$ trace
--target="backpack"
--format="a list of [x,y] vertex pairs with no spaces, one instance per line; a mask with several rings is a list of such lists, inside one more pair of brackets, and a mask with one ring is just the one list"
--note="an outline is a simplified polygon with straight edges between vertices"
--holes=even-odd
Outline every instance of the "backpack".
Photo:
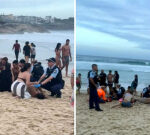
[[32,75],[34,78],[38,78],[38,79],[43,75],[44,71],[43,67],[42,67],[41,63],[36,63],[38,64],[35,64],[33,68]]

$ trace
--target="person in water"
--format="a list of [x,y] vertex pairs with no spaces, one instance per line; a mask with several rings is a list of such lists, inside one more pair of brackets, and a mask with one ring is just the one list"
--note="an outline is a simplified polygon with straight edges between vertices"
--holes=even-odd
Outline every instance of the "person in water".
[[16,60],[18,60],[19,54],[20,51],[21,53],[21,48],[19,42],[18,44],[18,40],[16,40],[16,42],[13,46],[12,50],[14,50],[16,58]]
[[25,46],[23,48],[23,53],[25,56],[25,60],[27,64],[29,61],[31,51],[31,47],[29,46],[29,42],[27,42],[29,41],[25,42]]
[[114,87],[118,87],[117,86],[119,83],[119,76],[118,71],[115,71],[114,74]]
[[[98,77],[97,73],[98,69],[96,64],[94,64],[92,65],[92,69],[93,70],[89,71],[89,90],[90,88],[89,97],[89,109],[95,109],[97,111],[104,111],[100,109],[99,102],[99,98],[97,93],[98,83],[99,79],[98,81]],[[95,103],[95,107],[94,105]]]
[[[11,86],[12,95],[14,96],[18,96],[18,97],[27,99],[32,97],[36,97],[40,99],[44,99],[46,97],[40,92],[42,91],[34,90],[36,89],[32,86],[39,83],[37,82],[30,82],[30,76],[31,76],[30,72],[31,68],[31,64],[30,63],[26,63],[22,69],[21,70],[16,81],[14,82],[13,83]],[[29,90],[28,88],[29,86]]]
[[55,56],[56,62],[56,66],[60,68],[60,70],[62,66],[61,65],[61,53],[62,49],[61,48],[61,43],[57,43],[57,45],[55,49],[56,58]]
[[63,89],[64,85],[64,81],[62,79],[62,74],[60,69],[56,66],[56,62],[55,58],[49,58],[51,59],[47,59],[48,63],[48,67],[45,71],[43,75],[41,77],[38,82],[39,82],[39,84],[34,86],[37,87],[41,87],[51,92],[51,96],[55,96],[56,94],[56,98],[61,98],[61,89]]
[[131,88],[134,94],[136,94],[136,90],[138,85],[138,75],[136,75],[135,74],[134,79],[131,84]]
[[80,95],[81,83],[82,83],[81,80],[81,74],[79,73],[77,78],[76,79],[76,85],[78,89],[77,90],[79,93]]
[[68,38],[66,41],[66,44],[62,46],[62,59],[63,65],[61,69],[63,69],[65,66],[66,70],[66,78],[68,75],[68,70],[69,62],[69,58],[70,56],[70,61],[72,61],[71,51],[69,43],[70,43],[70,41]]
[[112,72],[113,71],[109,70],[109,74],[107,75],[107,79],[109,90],[110,94],[111,93],[113,86],[113,81],[114,75],[113,77]]
[[35,47],[36,47],[34,43],[31,43],[31,64],[34,60],[35,62],[36,51]]
[[14,82],[18,77],[18,75],[20,71],[19,67],[18,62],[17,60],[14,60],[12,64],[11,70],[12,74],[12,82]]
[[3,91],[10,91],[10,89],[12,81],[11,65],[8,61],[8,58],[6,57],[5,57],[1,59],[0,64],[0,89],[1,93]]

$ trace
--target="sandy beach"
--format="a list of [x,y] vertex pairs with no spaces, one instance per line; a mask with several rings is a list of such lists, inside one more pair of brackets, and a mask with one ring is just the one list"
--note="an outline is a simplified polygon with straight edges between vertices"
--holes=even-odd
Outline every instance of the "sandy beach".
[[97,112],[94,110],[89,110],[88,107],[88,95],[86,94],[81,94],[83,93],[77,95],[77,135],[128,135],[126,134],[133,135],[149,135],[150,127],[150,105],[143,104],[139,103],[135,103],[135,105],[131,108],[117,108],[111,109],[112,106],[117,104],[119,102],[115,101],[104,104],[100,104],[101,108],[105,111],[101,112]]
[[74,118],[73,107],[71,107],[69,97],[72,93],[72,90],[70,84],[70,78],[68,77],[63,79],[67,82],[65,87],[62,91],[62,97],[61,99],[50,97],[47,99],[43,100],[39,100],[34,98],[28,99],[19,99],[15,97],[12,97],[11,93],[7,92],[4,92],[0,93],[0,135],[73,135],[74,131]]

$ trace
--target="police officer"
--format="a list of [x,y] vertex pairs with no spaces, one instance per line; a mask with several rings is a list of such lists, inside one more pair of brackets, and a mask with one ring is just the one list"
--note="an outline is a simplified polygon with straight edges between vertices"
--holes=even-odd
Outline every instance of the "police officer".
[[62,78],[61,70],[56,66],[56,62],[55,58],[49,58],[51,59],[47,59],[48,63],[48,67],[45,71],[43,75],[41,77],[39,81],[39,84],[38,85],[34,85],[36,88],[41,87],[49,91],[51,91],[51,96],[55,96],[55,94],[57,98],[61,98],[61,91],[60,91],[63,87],[64,84]]
[[[98,77],[97,73],[98,69],[96,64],[93,64],[92,67],[92,71],[89,72],[89,86],[90,90],[89,99],[89,109],[94,109],[94,107],[96,111],[104,111],[100,109],[98,100],[97,87],[99,86],[97,86],[99,79],[98,81]],[[95,108],[94,106],[95,103]]]

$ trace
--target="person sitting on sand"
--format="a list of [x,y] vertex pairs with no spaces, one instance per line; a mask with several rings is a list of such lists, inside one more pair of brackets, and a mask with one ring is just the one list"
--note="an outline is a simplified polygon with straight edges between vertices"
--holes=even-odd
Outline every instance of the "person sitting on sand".
[[144,88],[141,94],[141,97],[144,98],[150,98],[150,84],[148,87]]
[[133,93],[131,89],[130,88],[132,87],[128,86],[128,89],[123,98],[124,99],[120,99],[119,102],[121,102],[117,105],[111,107],[113,108],[117,107],[121,105],[123,107],[132,107],[134,102],[135,102],[134,98],[133,97]]
[[56,62],[55,58],[49,58],[51,59],[47,59],[48,63],[48,67],[45,71],[44,73],[41,77],[38,82],[40,83],[35,87],[39,88],[37,87],[41,87],[49,91],[51,91],[51,96],[55,96],[56,94],[56,98],[61,98],[61,89],[63,89],[64,85],[64,81],[62,79],[62,74],[60,69],[56,66]]
[[107,101],[105,89],[106,87],[105,86],[101,86],[101,88],[98,88],[97,92],[98,94],[99,99],[99,103],[105,103]]
[[10,91],[12,80],[11,65],[12,64],[8,63],[8,59],[9,58],[5,57],[1,59],[0,66],[1,64],[0,69],[0,89],[1,93],[3,91]]
[[25,56],[25,60],[27,64],[29,61],[31,51],[31,47],[29,46],[29,42],[27,42],[29,41],[25,42],[25,46],[23,48],[23,53]]
[[76,85],[78,89],[77,90],[79,93],[80,95],[81,83],[81,74],[79,73],[77,78],[76,79]]
[[12,82],[14,82],[18,77],[18,75],[20,71],[19,67],[18,62],[17,60],[14,60],[12,64],[11,73],[12,71]]
[[61,47],[61,43],[57,43],[57,45],[55,49],[56,58],[55,56],[56,62],[56,66],[58,66],[61,70],[62,65],[61,67],[61,51],[62,51]]
[[[39,83],[35,82],[30,82],[30,76],[31,76],[30,72],[31,68],[31,64],[30,63],[26,63],[22,69],[21,70],[16,81],[11,85],[11,89],[13,96],[18,96],[18,97],[27,99],[31,97],[36,97],[40,99],[44,99],[45,97],[40,91],[36,90],[34,90],[36,89],[32,86]],[[29,90],[28,88],[29,86]]]
[[125,92],[125,88],[121,87],[120,83],[119,85],[118,83],[117,87],[116,91],[117,89],[117,98],[118,100],[122,98],[123,98],[123,96]]

